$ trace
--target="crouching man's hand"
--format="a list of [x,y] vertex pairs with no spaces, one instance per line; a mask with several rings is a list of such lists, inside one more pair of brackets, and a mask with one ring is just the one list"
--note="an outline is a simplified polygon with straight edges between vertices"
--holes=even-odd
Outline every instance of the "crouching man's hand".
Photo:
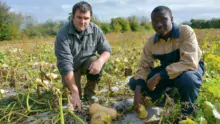
[[160,74],[161,73],[158,73],[156,74],[151,78],[148,80],[147,81],[147,86],[149,90],[154,90],[157,85],[161,79]]
[[103,65],[104,65],[104,62],[99,59],[95,60],[97,61],[92,62],[89,68],[90,72],[89,70],[89,73],[94,75],[99,74],[101,70]]

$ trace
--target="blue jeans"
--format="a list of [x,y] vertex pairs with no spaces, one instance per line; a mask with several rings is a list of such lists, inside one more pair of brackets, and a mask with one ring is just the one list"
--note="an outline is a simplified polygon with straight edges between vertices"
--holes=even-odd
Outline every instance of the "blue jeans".
[[[142,82],[141,85],[141,91],[144,96],[150,96],[153,102],[154,101],[158,99],[159,99],[164,92],[167,87],[177,87],[181,98],[180,97],[181,102],[187,102],[194,103],[198,97],[200,91],[200,87],[202,83],[202,77],[204,74],[204,66],[203,62],[200,62],[197,70],[193,71],[186,71],[174,79],[170,80],[171,79],[162,80],[159,82],[155,89],[155,90],[152,91],[147,88],[146,82]],[[154,68],[148,76],[147,80],[154,76],[157,72],[158,73],[165,68],[160,66],[155,68]],[[129,82],[130,88],[134,91],[136,87],[136,83],[138,81],[136,80],[132,77]]]

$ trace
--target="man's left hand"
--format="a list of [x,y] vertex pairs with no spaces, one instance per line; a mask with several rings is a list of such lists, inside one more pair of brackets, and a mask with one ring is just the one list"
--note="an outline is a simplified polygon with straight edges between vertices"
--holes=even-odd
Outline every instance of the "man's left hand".
[[92,63],[89,68],[90,72],[89,70],[89,73],[94,75],[99,74],[102,68],[103,64],[104,64],[101,60],[97,59],[96,61],[92,62]]
[[151,77],[148,81],[147,79],[147,86],[149,90],[154,90],[156,86],[159,82],[161,80],[160,73],[155,74],[152,78]]

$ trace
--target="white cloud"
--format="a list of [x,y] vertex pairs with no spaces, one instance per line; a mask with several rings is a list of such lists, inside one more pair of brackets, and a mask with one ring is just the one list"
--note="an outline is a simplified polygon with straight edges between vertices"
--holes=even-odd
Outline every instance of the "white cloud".
[[[220,9],[219,4],[220,6],[220,0],[191,0],[190,2],[186,0],[156,0],[158,1],[152,0],[111,0],[86,0],[92,5],[94,14],[100,19],[106,21],[110,21],[111,18],[116,17],[127,17],[132,15],[145,16],[150,17],[150,13],[155,7],[159,5],[163,5],[168,6],[172,10],[174,18],[179,23],[184,21],[188,21],[193,18],[210,19],[214,17],[216,18],[220,18]],[[56,20],[63,19],[67,19],[68,15],[72,10],[72,6],[77,2],[82,0],[76,0],[72,1],[66,0],[31,0],[33,1],[25,0],[17,0],[19,1],[11,0],[5,0],[6,4],[7,4],[11,7],[11,11],[17,12],[28,13],[32,15],[35,15],[40,22],[45,21],[49,19]]]
[[61,5],[61,8],[64,10],[68,10],[72,8],[72,5],[68,4],[65,4]]

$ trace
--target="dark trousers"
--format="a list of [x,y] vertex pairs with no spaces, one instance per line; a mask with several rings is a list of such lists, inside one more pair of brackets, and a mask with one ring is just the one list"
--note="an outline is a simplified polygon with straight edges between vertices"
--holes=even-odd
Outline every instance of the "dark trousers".
[[[159,99],[164,92],[167,87],[177,87],[180,95],[181,97],[181,102],[187,102],[194,103],[198,97],[200,89],[200,87],[202,83],[202,77],[204,74],[204,66],[203,62],[200,62],[200,63],[197,70],[193,71],[186,71],[174,79],[170,80],[170,79],[165,80],[161,80],[156,87],[155,90],[151,91],[148,89],[146,83],[142,83],[141,86],[142,87],[141,91],[144,96],[150,96],[153,102],[154,101],[158,99]],[[158,73],[163,69],[165,68],[161,67],[157,67],[152,70],[147,79],[147,80],[149,79],[157,73]],[[132,77],[129,82],[130,87],[134,92],[136,85],[136,80]]]
[[[86,85],[84,89],[84,95],[91,96],[95,94],[94,90],[96,85],[100,79],[102,75],[102,69],[99,74],[94,75],[90,74],[88,69],[92,62],[96,61],[99,58],[96,56],[92,56],[88,58],[82,65],[79,69],[74,70],[74,74],[75,82],[78,88],[80,97],[81,97],[82,92],[81,83],[81,77],[82,75],[86,75],[87,79],[87,81]],[[68,87],[66,81],[65,83],[64,77],[62,77],[62,81],[64,88],[67,87]]]

